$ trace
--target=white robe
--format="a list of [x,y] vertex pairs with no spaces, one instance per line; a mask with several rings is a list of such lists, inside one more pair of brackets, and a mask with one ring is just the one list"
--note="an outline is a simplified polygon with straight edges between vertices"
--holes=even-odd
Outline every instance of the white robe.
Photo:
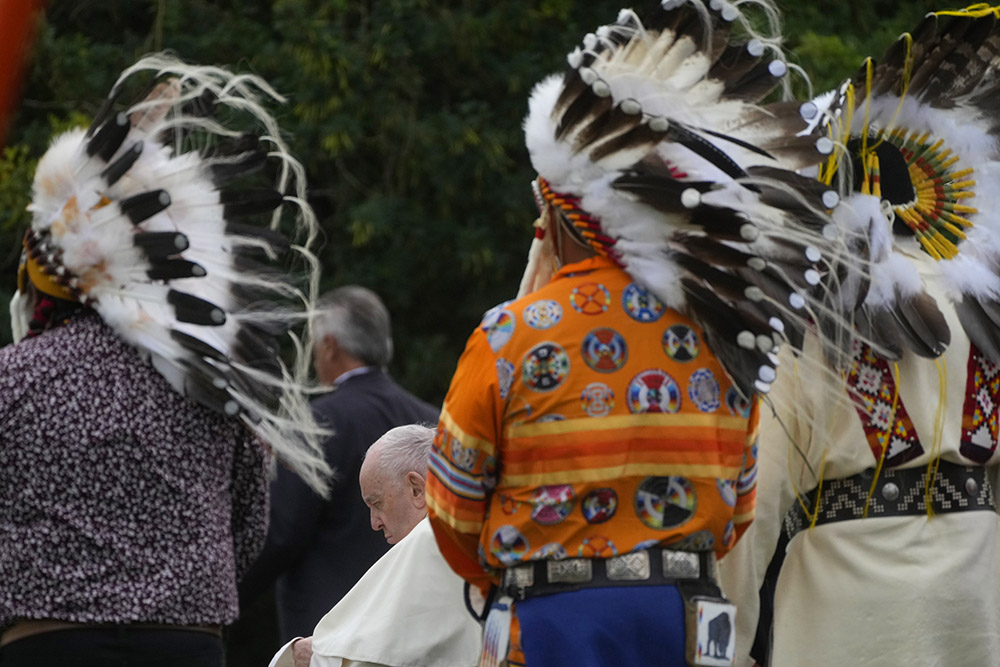
[[[481,646],[481,626],[467,611],[464,601],[464,581],[451,570],[441,554],[426,517],[403,539],[378,560],[337,605],[321,619],[314,631],[311,667],[472,667],[478,665]],[[272,658],[270,667],[293,667],[291,641]]]

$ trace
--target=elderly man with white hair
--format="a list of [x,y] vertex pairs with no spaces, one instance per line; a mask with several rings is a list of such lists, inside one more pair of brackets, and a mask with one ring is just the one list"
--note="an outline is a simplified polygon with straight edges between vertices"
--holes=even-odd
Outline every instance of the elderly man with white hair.
[[388,431],[368,449],[359,477],[362,496],[370,511],[372,530],[381,530],[386,540],[393,546],[316,626],[313,637],[290,641],[273,659],[270,667],[400,667],[411,664],[426,667],[472,667],[478,664],[481,645],[481,626],[465,607],[465,582],[451,571],[439,550],[426,517],[425,483],[434,430],[422,425],[406,425]]

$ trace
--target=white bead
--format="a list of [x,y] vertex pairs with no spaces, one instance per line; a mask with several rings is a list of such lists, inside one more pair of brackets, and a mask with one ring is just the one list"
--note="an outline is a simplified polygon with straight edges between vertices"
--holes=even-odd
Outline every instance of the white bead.
[[756,340],[754,335],[751,331],[743,330],[737,336],[737,343],[742,349],[753,350],[756,346]]
[[667,132],[669,129],[669,121],[664,117],[655,117],[650,119],[648,123],[649,128],[655,132]]
[[693,209],[701,203],[701,195],[695,188],[688,188],[681,193],[681,202],[684,207],[689,209]]
[[624,100],[620,103],[620,107],[623,112],[628,115],[636,115],[641,113],[642,108],[638,101],[630,98]]
[[828,155],[833,151],[834,147],[834,143],[830,138],[826,137],[820,137],[816,142],[816,148],[819,153],[824,155]]

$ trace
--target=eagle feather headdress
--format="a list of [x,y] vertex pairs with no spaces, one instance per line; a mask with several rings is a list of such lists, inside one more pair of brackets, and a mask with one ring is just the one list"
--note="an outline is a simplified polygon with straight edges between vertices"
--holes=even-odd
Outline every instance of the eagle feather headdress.
[[[25,237],[27,275],[94,309],[117,334],[142,352],[179,392],[219,412],[241,419],[285,462],[321,493],[330,472],[318,443],[324,432],[314,422],[306,395],[309,354],[308,321],[318,284],[318,266],[308,247],[316,233],[316,220],[304,197],[303,169],[288,151],[278,127],[263,103],[283,99],[257,76],[233,74],[221,68],[189,65],[163,54],[145,57],[122,73],[90,129],[73,130],[56,138],[37,166],[31,205],[32,223]],[[135,83],[152,79],[147,96],[122,110],[118,102]],[[302,279],[295,280],[276,263],[280,258],[296,265]],[[295,353],[295,362],[283,362],[282,342]],[[281,225],[304,244],[289,241]]]
[[902,35],[877,62],[867,59],[856,76],[837,89],[806,105],[809,114],[827,129],[840,148],[819,171],[820,180],[840,186],[845,198],[836,218],[855,250],[870,261],[871,287],[855,291],[858,329],[888,359],[898,359],[907,350],[930,358],[942,354],[952,335],[934,299],[927,294],[912,257],[922,252],[936,260],[934,274],[955,306],[963,328],[975,346],[994,362],[1000,362],[1000,196],[993,184],[1000,182],[1000,78],[1000,8],[978,5],[962,11],[930,13],[913,32]]
[[[842,312],[836,288],[849,257],[828,213],[840,199],[832,187],[795,172],[822,163],[834,148],[824,128],[805,122],[796,103],[759,104],[782,80],[788,70],[776,41],[756,35],[742,11],[726,1],[665,1],[643,21],[632,11],[623,9],[616,22],[586,36],[582,45],[568,56],[569,69],[542,81],[531,96],[525,130],[540,199],[559,215],[565,216],[589,244],[618,263],[637,281],[667,305],[691,316],[704,329],[709,345],[743,393],[767,392],[775,377],[777,344],[784,342],[800,346],[806,330],[817,325],[826,336],[826,354],[839,366],[849,350],[851,325]],[[773,12],[767,2],[739,4]]]

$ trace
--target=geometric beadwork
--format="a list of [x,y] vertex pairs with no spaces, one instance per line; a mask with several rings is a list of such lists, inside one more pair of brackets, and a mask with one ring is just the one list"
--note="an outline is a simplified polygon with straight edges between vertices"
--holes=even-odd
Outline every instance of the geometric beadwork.
[[[809,512],[819,511],[815,521],[816,526],[847,520],[862,519],[867,504],[868,518],[927,515],[926,493],[928,473],[927,465],[915,468],[895,469],[883,468],[874,494],[868,497],[875,475],[875,468],[870,468],[850,477],[824,481],[821,493],[816,488],[804,495],[803,503]],[[963,466],[941,460],[930,488],[932,510],[937,513],[996,510],[996,503],[988,469],[981,466]],[[784,531],[790,538],[809,527],[813,522],[800,503],[795,503],[784,519]],[[890,484],[896,492],[889,496],[885,491]]]
[[852,362],[846,379],[867,439],[876,462],[882,457],[883,448],[888,447],[884,463],[885,467],[898,466],[919,456],[923,451],[913,425],[900,397],[896,397],[894,418],[890,428],[889,420],[893,417],[893,404],[896,393],[895,383],[890,366],[885,359],[880,357],[867,345],[855,340],[852,351]]
[[968,364],[966,398],[963,413],[960,448],[960,453],[972,461],[982,464],[989,460],[997,448],[998,440],[998,407],[997,402],[1000,397],[1000,366],[986,359],[975,346],[971,346]]

